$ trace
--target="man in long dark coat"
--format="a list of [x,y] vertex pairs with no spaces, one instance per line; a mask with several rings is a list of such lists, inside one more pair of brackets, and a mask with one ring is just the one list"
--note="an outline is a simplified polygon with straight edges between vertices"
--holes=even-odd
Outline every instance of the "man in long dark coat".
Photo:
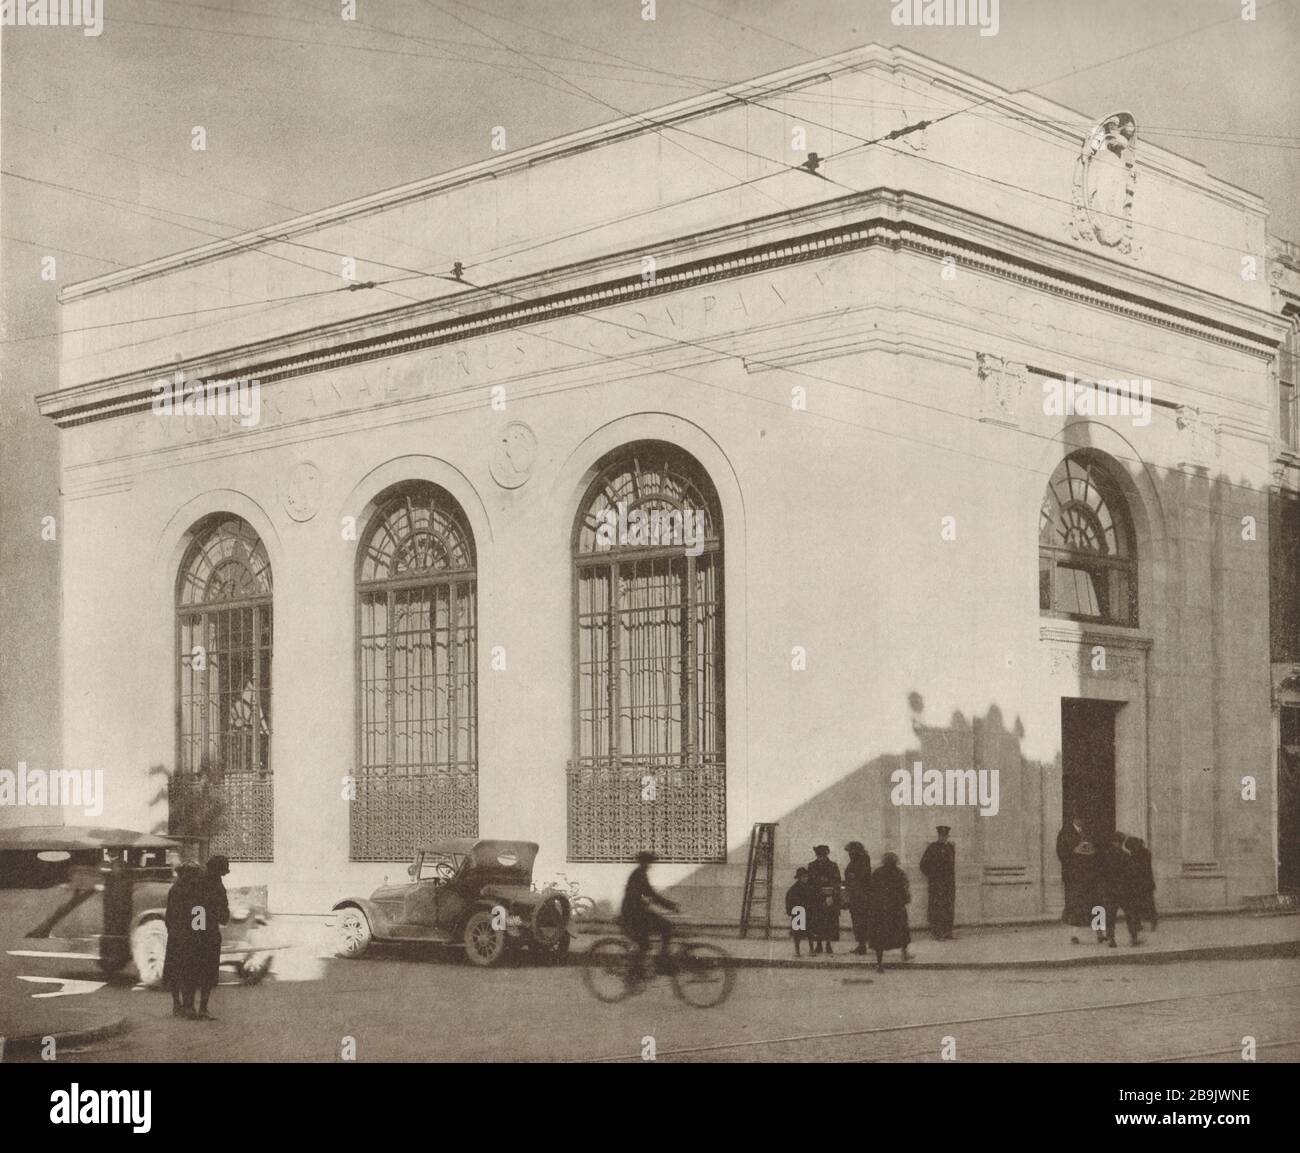
[[1154,931],[1157,927],[1157,913],[1154,896],[1155,886],[1152,857],[1143,840],[1137,837],[1128,837],[1124,845],[1132,857],[1135,892],[1134,896],[1143,921]]
[[191,1018],[195,1015],[194,998],[198,984],[197,969],[198,944],[191,927],[194,909],[202,903],[203,873],[196,863],[183,863],[177,869],[177,878],[168,893],[165,914],[167,936],[163,975],[164,985],[172,992],[173,1016]]
[[850,860],[843,871],[844,887],[855,939],[857,944],[853,952],[858,955],[864,955],[867,950],[871,876],[871,859],[861,842],[853,841],[844,846]]
[[195,931],[197,942],[196,973],[199,996],[197,1019],[215,1020],[208,1011],[209,998],[218,981],[220,963],[221,939],[220,926],[229,923],[230,915],[227,893],[221,878],[229,872],[229,863],[225,856],[217,854],[209,858],[201,883],[202,905],[204,909],[203,927]]
[[1125,834],[1116,831],[1101,858],[1101,885],[1106,921],[1106,939],[1109,947],[1116,948],[1115,931],[1120,910],[1124,912],[1131,945],[1140,945],[1141,915],[1140,910],[1141,898],[1138,888],[1134,860],[1125,847]]
[[[1088,926],[1092,917],[1092,910],[1098,899],[1098,860],[1096,848],[1088,837],[1081,819],[1076,815],[1068,825],[1062,827],[1057,837],[1056,852],[1061,865],[1064,896],[1063,922],[1075,929]],[[1080,943],[1077,932],[1071,935],[1071,943]],[[1098,942],[1103,939],[1104,934],[1098,930]]]
[[910,902],[910,887],[905,873],[899,868],[896,853],[884,853],[881,864],[874,872],[872,878],[869,929],[870,945],[877,955],[877,972],[884,972],[883,953],[888,949],[902,948],[904,962],[911,959],[907,949],[911,941],[906,908]]
[[920,868],[928,883],[928,918],[932,938],[940,940],[952,939],[955,914],[955,847],[949,840],[950,826],[942,825],[936,828],[938,839],[927,846],[920,863]]
[[839,926],[842,878],[838,865],[830,858],[829,846],[823,844],[814,847],[815,859],[808,864],[809,881],[818,894],[815,922],[812,933],[816,943],[812,952],[820,954],[824,950],[828,955],[833,952],[830,944],[839,940]]

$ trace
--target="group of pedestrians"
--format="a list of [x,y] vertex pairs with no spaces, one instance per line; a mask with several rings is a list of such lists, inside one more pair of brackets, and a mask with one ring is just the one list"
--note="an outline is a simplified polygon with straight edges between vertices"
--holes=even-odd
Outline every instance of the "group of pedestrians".
[[[1062,920],[1074,930],[1092,927],[1098,943],[1106,942],[1112,948],[1116,947],[1115,931],[1120,912],[1124,914],[1131,946],[1141,945],[1140,934],[1144,921],[1154,930],[1158,922],[1154,896],[1155,886],[1151,853],[1142,839],[1115,831],[1107,842],[1095,837],[1078,815],[1058,833],[1056,852],[1061,863],[1065,900]],[[1071,942],[1079,944],[1079,934],[1075,930],[1071,935]]]
[[[856,945],[852,953],[865,956],[869,949],[875,953],[877,971],[883,971],[883,953],[900,948],[904,961],[912,959],[908,949],[911,941],[907,907],[911,901],[910,884],[894,852],[886,852],[873,872],[870,856],[861,842],[851,841],[843,848],[849,858],[842,875],[826,844],[814,846],[814,860],[796,871],[795,881],[785,895],[796,956],[802,956],[802,943],[809,943],[809,955],[833,954],[833,944],[839,942],[841,910],[847,904]],[[920,866],[929,880],[931,933],[938,939],[951,939],[955,893],[955,849],[948,839],[949,827],[938,826],[938,840],[927,847]]]
[[[229,922],[230,916],[227,894],[221,878],[229,873],[228,858],[218,854],[210,856],[204,869],[191,862],[178,866],[176,881],[168,892],[165,916],[167,936],[163,981],[172,994],[173,1016],[196,1020],[215,1020],[209,1012],[209,999],[218,979],[221,947],[220,926]],[[195,1008],[196,993],[200,1001]]]

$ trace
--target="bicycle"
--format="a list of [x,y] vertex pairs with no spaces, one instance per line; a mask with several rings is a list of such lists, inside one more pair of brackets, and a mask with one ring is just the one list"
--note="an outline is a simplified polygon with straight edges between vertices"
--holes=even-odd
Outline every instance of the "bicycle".
[[696,1008],[718,1007],[729,997],[736,977],[728,955],[720,946],[700,942],[674,941],[666,958],[648,954],[641,959],[636,944],[624,936],[602,938],[594,942],[583,961],[583,980],[589,991],[601,1002],[618,1003],[646,989],[662,972],[660,966],[665,961],[675,997]]
[[595,911],[595,903],[593,899],[580,893],[577,880],[571,880],[563,874],[557,874],[555,879],[550,882],[533,881],[532,891],[543,892],[549,889],[557,890],[568,898],[572,917],[575,920],[585,920],[591,918]]

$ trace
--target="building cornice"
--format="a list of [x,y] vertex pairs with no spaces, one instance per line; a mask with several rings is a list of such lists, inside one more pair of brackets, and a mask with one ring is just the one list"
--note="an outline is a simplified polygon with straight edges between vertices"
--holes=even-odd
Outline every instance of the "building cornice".
[[660,269],[651,281],[625,270],[640,267],[641,250],[628,251],[465,292],[450,299],[442,297],[269,339],[179,363],[163,364],[37,396],[40,411],[64,427],[150,409],[157,382],[180,372],[185,380],[257,379],[261,385],[591,312],[795,264],[878,248],[910,252],[1124,316],[1250,356],[1271,359],[1286,325],[1276,315],[1178,284],[919,195],[879,188],[806,208],[700,234],[653,248]]
[[[483,181],[493,181],[515,171],[553,162],[599,147],[766,100],[772,100],[848,73],[869,71],[909,75],[956,100],[955,112],[966,102],[973,116],[1001,115],[1024,121],[1021,130],[1076,147],[1096,118],[1031,92],[1009,92],[985,80],[908,49],[871,43],[586,129],[367,196],[70,285],[58,294],[62,304],[113,290],[321,230],[343,225]],[[1143,164],[1163,176],[1224,204],[1259,213],[1266,212],[1263,198],[1209,173],[1203,165],[1148,141],[1143,144]]]

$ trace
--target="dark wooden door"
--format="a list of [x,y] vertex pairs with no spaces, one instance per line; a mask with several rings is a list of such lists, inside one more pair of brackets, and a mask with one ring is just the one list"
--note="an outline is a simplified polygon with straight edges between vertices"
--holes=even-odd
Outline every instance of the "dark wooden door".
[[1086,835],[1101,848],[1115,829],[1115,718],[1119,706],[1115,703],[1064,697],[1061,702],[1062,736],[1063,802],[1062,826],[1068,825],[1075,814],[1083,820]]

